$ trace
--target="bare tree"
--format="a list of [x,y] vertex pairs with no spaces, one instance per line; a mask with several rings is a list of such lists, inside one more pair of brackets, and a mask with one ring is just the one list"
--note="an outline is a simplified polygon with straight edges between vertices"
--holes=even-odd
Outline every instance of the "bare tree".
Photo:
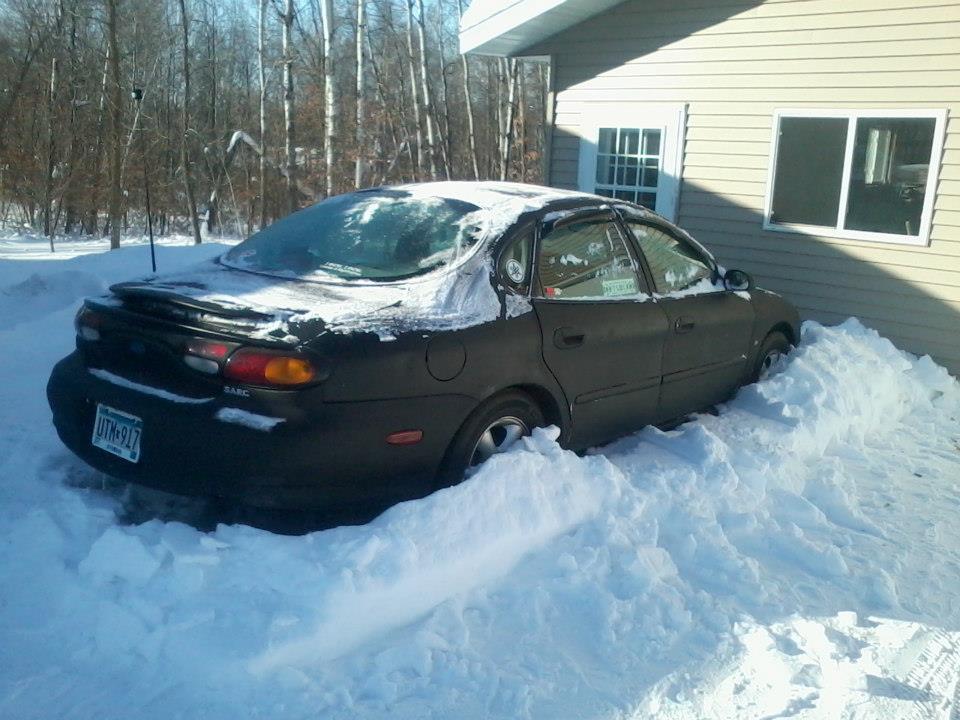
[[325,103],[325,130],[324,137],[326,168],[326,196],[334,194],[334,182],[336,151],[335,147],[337,131],[336,124],[338,108],[337,109],[334,69],[333,50],[333,7],[332,0],[321,0],[321,8],[323,31],[324,89]]
[[[227,217],[249,231],[265,225],[320,189],[319,198],[350,187],[444,177],[536,179],[544,175],[540,152],[546,141],[539,122],[548,104],[544,96],[545,73],[486,59],[463,59],[455,50],[462,0],[183,0],[0,0],[0,222],[26,223],[55,237],[60,230],[110,231],[113,244],[118,243],[128,219],[138,223],[145,208],[147,182],[158,235],[189,225],[194,239],[200,238],[204,216],[210,233]],[[134,84],[145,90],[134,114],[127,96]],[[133,162],[143,164],[144,184],[129,181]]]
[[107,24],[109,48],[109,58],[111,73],[110,92],[111,140],[111,187],[109,207],[111,239],[110,243],[111,249],[120,248],[122,201],[121,192],[121,169],[123,141],[120,62],[119,62],[118,19],[117,0],[107,0]]
[[294,212],[299,206],[296,185],[297,163],[295,141],[294,91],[293,66],[293,50],[291,44],[291,35],[294,19],[294,13],[293,0],[286,0],[284,12],[281,17],[282,21],[283,86],[283,99],[285,134],[286,174],[287,199],[289,212]]
[[[465,107],[468,126],[468,133],[471,162],[474,180],[479,180],[480,174],[477,151],[474,114],[469,61],[467,55],[461,53]],[[458,8],[458,24],[462,21],[463,7],[462,0],[457,0]]]
[[358,189],[362,187],[365,168],[365,155],[366,151],[365,142],[364,94],[365,84],[365,56],[364,52],[365,40],[365,12],[366,0],[357,0],[356,56],[357,61],[356,74],[356,152],[354,186]]
[[414,174],[418,180],[425,162],[422,115],[420,100],[419,96],[415,53],[413,35],[413,10],[414,0],[407,0],[407,22],[406,33],[409,71],[410,75],[410,90],[414,114],[416,145],[417,143],[416,164]]
[[258,20],[258,42],[257,46],[259,89],[259,120],[260,138],[259,169],[259,195],[260,199],[259,208],[259,226],[262,230],[267,225],[266,166],[267,120],[266,104],[267,94],[265,63],[265,27],[267,0],[260,0]]
[[190,98],[189,21],[185,5],[185,0],[179,0],[182,30],[182,57],[184,90],[181,119],[181,162],[189,216],[195,244],[200,244],[202,240],[197,210],[197,206],[191,166],[190,155],[188,147],[190,128],[189,102]]
[[428,70],[424,23],[424,9],[423,0],[417,0],[418,4],[419,15],[417,24],[420,54],[420,72],[423,96],[423,107],[426,130],[427,151],[429,156],[430,176],[431,180],[437,180],[437,171],[435,153],[435,142],[431,103],[431,96],[428,78]]
[[506,98],[506,109],[502,116],[500,139],[500,181],[508,180],[510,159],[513,139],[516,90],[517,86],[517,79],[518,61],[514,59],[501,60],[507,87]]

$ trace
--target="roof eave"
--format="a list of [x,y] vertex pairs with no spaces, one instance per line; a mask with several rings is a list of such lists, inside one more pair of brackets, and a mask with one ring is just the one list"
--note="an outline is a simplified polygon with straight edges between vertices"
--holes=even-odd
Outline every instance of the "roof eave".
[[472,6],[464,16],[460,31],[460,47],[462,53],[508,57],[523,55],[536,44],[624,1],[620,0],[483,0],[483,8]]

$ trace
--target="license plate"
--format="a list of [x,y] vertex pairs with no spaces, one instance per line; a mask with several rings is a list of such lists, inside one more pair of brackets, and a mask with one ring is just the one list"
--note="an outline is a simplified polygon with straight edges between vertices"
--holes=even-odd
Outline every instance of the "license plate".
[[97,447],[133,463],[138,462],[140,455],[140,444],[142,435],[143,423],[141,419],[137,417],[102,404],[98,404],[93,431],[92,444]]

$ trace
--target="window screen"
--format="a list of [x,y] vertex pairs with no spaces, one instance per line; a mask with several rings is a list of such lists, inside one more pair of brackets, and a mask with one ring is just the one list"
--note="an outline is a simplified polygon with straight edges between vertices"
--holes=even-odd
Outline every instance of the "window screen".
[[580,300],[587,299],[611,299],[637,295],[642,289],[624,240],[616,224],[607,220],[593,220],[567,224],[553,230],[541,240],[538,261],[540,285],[546,298]]
[[782,117],[780,123],[773,196],[770,219],[772,223],[836,226],[837,222],[843,173],[848,120],[844,118]]

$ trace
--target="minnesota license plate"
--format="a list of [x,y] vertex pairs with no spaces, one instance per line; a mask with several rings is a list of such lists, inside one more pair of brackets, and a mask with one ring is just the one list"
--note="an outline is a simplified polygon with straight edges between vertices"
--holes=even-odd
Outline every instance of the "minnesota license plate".
[[140,448],[143,426],[143,421],[137,417],[102,404],[98,404],[93,431],[92,444],[97,447],[133,463],[138,462],[140,455]]

